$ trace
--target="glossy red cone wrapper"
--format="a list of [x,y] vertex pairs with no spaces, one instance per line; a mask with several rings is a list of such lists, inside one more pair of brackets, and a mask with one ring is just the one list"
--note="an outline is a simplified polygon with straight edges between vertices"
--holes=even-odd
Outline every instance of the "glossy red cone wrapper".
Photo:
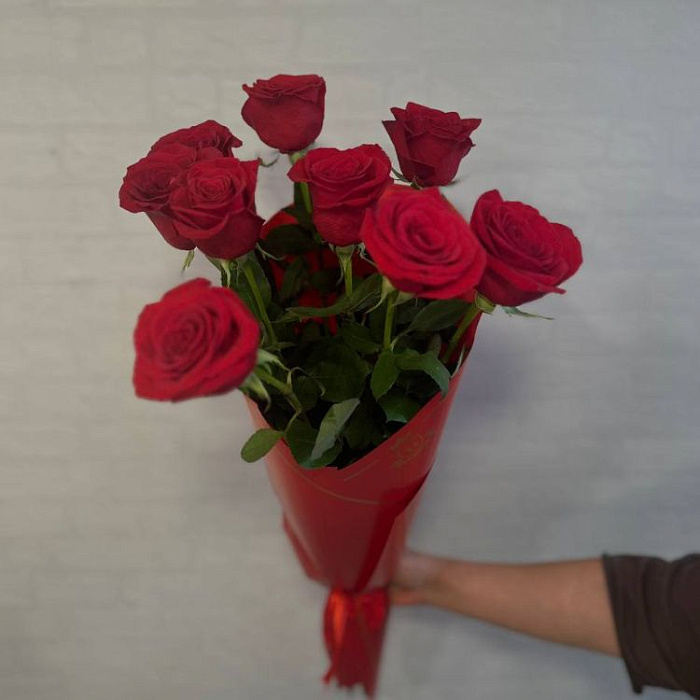
[[[369,697],[375,694],[383,637],[389,611],[388,585],[397,568],[421,489],[433,465],[442,433],[463,372],[463,366],[452,380],[448,394],[435,396],[401,429],[363,458],[343,469],[327,467],[316,470],[305,469],[296,462],[286,444],[281,440],[266,457],[268,474],[284,513],[283,524],[307,576],[330,587],[324,615],[324,636],[331,664],[324,678],[327,683],[335,679],[341,688],[361,684]],[[255,403],[247,400],[256,429],[269,427]]]

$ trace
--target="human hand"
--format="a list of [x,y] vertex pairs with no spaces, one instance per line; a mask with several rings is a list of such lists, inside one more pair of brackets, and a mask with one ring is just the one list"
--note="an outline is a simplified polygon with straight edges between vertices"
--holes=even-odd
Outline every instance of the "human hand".
[[439,601],[446,561],[437,557],[429,556],[408,550],[403,553],[398,570],[393,579],[390,586],[390,592],[392,603],[399,605],[428,605],[435,604]]

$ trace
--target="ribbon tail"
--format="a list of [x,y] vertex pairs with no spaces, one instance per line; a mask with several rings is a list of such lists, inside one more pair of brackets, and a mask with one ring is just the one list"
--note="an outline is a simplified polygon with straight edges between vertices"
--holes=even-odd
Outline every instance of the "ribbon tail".
[[323,679],[327,685],[334,678],[339,686],[348,688],[360,684],[368,697],[374,697],[376,689],[382,647],[389,610],[389,597],[386,587],[358,593],[351,593],[336,588],[331,590],[326,605],[324,617],[324,632],[326,644],[330,659],[330,666]]

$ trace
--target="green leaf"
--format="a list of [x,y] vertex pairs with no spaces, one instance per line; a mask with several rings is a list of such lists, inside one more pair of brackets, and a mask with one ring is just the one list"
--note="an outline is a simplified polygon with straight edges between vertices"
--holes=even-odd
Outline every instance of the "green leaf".
[[379,295],[381,287],[381,275],[376,274],[364,279],[354,291],[350,297],[344,296],[332,305],[325,307],[290,307],[278,321],[284,322],[292,320],[317,317],[322,318],[339,315],[349,311],[358,311],[368,307]]
[[321,422],[315,444],[311,454],[311,460],[317,459],[333,447],[338,439],[343,428],[359,404],[359,399],[353,398],[339,403],[333,404],[329,409]]
[[323,399],[335,403],[358,397],[361,395],[366,377],[369,373],[369,368],[356,352],[339,340],[330,339],[318,342],[304,363],[307,373],[319,382],[324,390],[322,395]]
[[394,320],[396,327],[409,325],[425,305],[425,300],[414,297],[410,302],[398,305],[395,309]]
[[476,292],[475,296],[474,303],[481,311],[487,314],[491,314],[497,306],[484,296],[477,292]]
[[271,406],[271,399],[266,387],[260,379],[255,373],[251,373],[244,381],[240,388],[247,393],[252,395],[265,402],[268,408]]
[[209,261],[213,265],[219,270],[221,277],[221,287],[231,287],[231,283],[232,273],[231,268],[235,261],[224,259],[206,256]]
[[307,411],[313,408],[316,404],[321,394],[321,389],[316,380],[311,377],[304,375],[294,375],[292,378],[292,387],[295,394],[299,400],[304,410]]
[[425,332],[434,332],[446,329],[456,324],[464,315],[469,305],[468,302],[458,299],[450,299],[448,300],[439,300],[431,302],[420,310],[411,323],[406,332],[416,331]]
[[423,354],[418,354],[413,351],[408,350],[396,356],[396,361],[398,366],[401,370],[418,371],[424,372],[432,378],[439,387],[443,395],[446,395],[449,389],[450,374],[445,366],[434,353],[430,352]]
[[378,399],[389,391],[394,384],[399,375],[399,368],[391,350],[384,350],[379,356],[373,369],[370,381],[370,386],[373,396]]
[[379,402],[386,416],[387,421],[393,421],[402,423],[406,423],[419,411],[421,407],[419,403],[398,390],[393,390],[380,399]]
[[285,439],[294,457],[301,466],[308,468],[317,468],[329,465],[338,455],[342,449],[342,444],[339,442],[317,459],[312,459],[311,456],[316,440],[318,431],[317,431],[309,425],[297,419],[290,424],[285,433]]
[[269,254],[279,258],[288,255],[302,255],[316,249],[318,247],[309,231],[298,225],[294,224],[286,224],[278,227],[272,230],[260,243],[264,250]]
[[265,168],[271,168],[277,163],[281,156],[281,152],[277,152],[272,161],[266,162],[260,157],[257,158],[260,167]]
[[187,252],[186,256],[181,269],[181,272],[184,272],[189,267],[193,260],[195,256],[195,248]]
[[410,183],[410,180],[406,179],[403,175],[403,174],[398,171],[394,168],[393,167],[391,168],[394,178],[397,179],[402,182],[406,183]]
[[307,318],[323,318],[338,315],[348,310],[349,306],[349,298],[343,297],[333,305],[326,307],[289,307],[286,312],[279,320],[281,322]]
[[[261,320],[260,311],[243,270],[244,259],[238,259],[232,262],[232,270],[226,267],[227,261],[220,261],[223,265],[217,265],[222,272],[222,285],[227,286],[234,290],[249,308],[255,317]],[[272,296],[271,287],[268,279],[259,263],[255,254],[251,254],[244,260],[249,261],[263,301],[266,307],[270,304]],[[216,260],[210,257],[211,261]]]
[[347,345],[361,354],[372,354],[379,351],[380,345],[374,341],[368,328],[356,322],[349,322],[342,325],[339,332],[340,336]]
[[[251,253],[248,257],[247,260],[251,267],[258,287],[265,306],[270,304],[272,297],[272,292],[270,283],[255,254]],[[245,275],[242,269],[243,260],[241,259],[239,267],[239,278],[243,283],[245,280]]]
[[384,420],[384,416],[380,413],[377,417],[377,410],[375,406],[367,400],[363,400],[354,412],[344,429],[342,434],[349,447],[353,450],[361,449],[370,445],[375,438],[381,437],[380,426],[383,426]]
[[257,355],[257,360],[256,364],[260,366],[267,367],[271,365],[276,365],[286,369],[284,363],[280,357],[262,348],[258,348]]
[[284,434],[280,431],[269,429],[260,429],[253,434],[246,442],[241,450],[241,456],[244,461],[249,462],[254,462],[265,456],[277,443]]
[[379,298],[375,305],[369,310],[373,311],[382,305],[385,300],[391,295],[395,302],[398,292],[391,283],[388,278],[381,276],[381,284]]
[[439,390],[436,384],[429,375],[419,372],[404,372],[397,381],[396,386],[401,386],[411,397],[416,399],[422,404],[437,394]]
[[427,346],[427,351],[439,355],[442,348],[442,339],[439,333],[435,333],[429,338]]
[[[241,277],[240,281],[235,280],[235,274],[231,280],[230,287],[235,291],[251,312],[259,321],[261,321],[261,317],[259,308],[247,282],[243,276]],[[223,277],[223,271],[222,274],[222,286],[229,286]]]
[[308,273],[306,261],[303,257],[298,257],[289,265],[285,271],[279,293],[281,302],[284,302],[299,295],[303,286],[306,277]]
[[371,306],[378,301],[381,295],[383,277],[379,274],[374,274],[362,280],[353,292],[351,296],[351,300],[348,311],[361,311]]
[[306,346],[319,340],[322,335],[322,327],[317,323],[312,321],[308,321],[303,324],[300,335],[297,336],[297,340],[295,344],[300,348],[304,348]]
[[335,292],[339,279],[338,269],[323,269],[312,273],[309,280],[311,286],[323,295],[327,295]]
[[502,306],[501,308],[510,316],[517,316],[531,318],[536,318],[548,320],[556,320],[552,317],[549,317],[533,313],[525,312],[516,307],[512,307]]

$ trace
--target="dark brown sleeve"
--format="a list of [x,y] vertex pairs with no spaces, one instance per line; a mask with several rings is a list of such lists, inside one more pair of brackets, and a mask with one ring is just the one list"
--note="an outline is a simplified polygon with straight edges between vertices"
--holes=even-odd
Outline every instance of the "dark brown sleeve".
[[653,686],[683,691],[700,699],[700,554],[695,554],[670,562],[657,558],[637,556],[602,556],[621,652],[635,692],[640,694],[645,686]]

